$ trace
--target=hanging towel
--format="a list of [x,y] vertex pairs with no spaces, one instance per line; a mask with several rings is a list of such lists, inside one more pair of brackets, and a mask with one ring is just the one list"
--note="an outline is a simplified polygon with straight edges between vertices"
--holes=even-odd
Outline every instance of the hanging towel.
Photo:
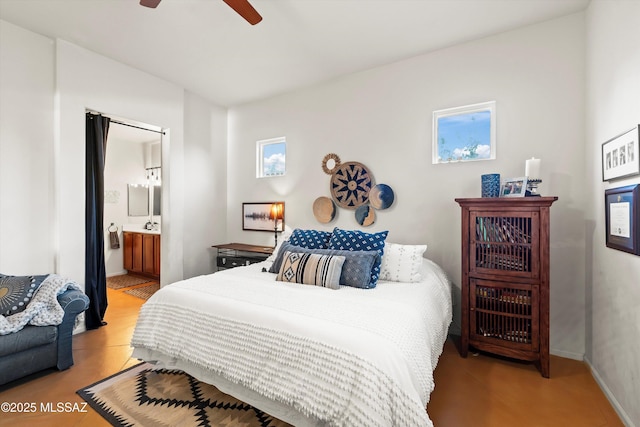
[[117,232],[110,232],[110,244],[112,249],[116,249],[120,248],[120,244],[118,234]]
[[[110,227],[108,229],[109,233],[110,245],[111,249],[116,249],[120,248],[120,244],[118,234],[118,227],[117,227],[112,223]],[[115,227],[115,231],[111,229]]]

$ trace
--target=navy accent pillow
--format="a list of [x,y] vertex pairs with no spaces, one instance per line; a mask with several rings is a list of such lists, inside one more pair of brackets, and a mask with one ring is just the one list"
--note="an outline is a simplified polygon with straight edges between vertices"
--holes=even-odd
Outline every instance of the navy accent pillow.
[[371,288],[376,285],[371,283],[371,272],[375,264],[380,264],[380,254],[376,251],[348,251],[325,249],[311,249],[298,247],[294,246],[287,242],[284,242],[281,249],[268,272],[279,273],[287,251],[297,253],[310,253],[322,255],[330,255],[345,256],[345,261],[343,265],[339,283],[343,285],[359,288]]
[[43,281],[48,277],[48,275],[28,276],[9,276],[0,274],[0,314],[4,316],[9,316],[24,311],[27,305],[31,300]]
[[379,256],[371,271],[371,276],[370,287],[375,287],[380,275],[381,260],[384,252],[384,244],[389,231],[384,231],[376,233],[367,233],[356,230],[342,230],[335,226],[329,242],[329,249],[339,250],[360,251],[374,251],[378,252]]
[[295,229],[292,233],[288,240],[292,245],[305,248],[314,249],[326,249],[328,245],[331,236],[331,232],[316,230],[311,230]]

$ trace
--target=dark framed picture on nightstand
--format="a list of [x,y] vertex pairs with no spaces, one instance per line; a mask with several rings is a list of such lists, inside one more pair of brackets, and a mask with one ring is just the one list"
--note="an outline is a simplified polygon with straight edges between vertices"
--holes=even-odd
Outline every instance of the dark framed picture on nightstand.
[[242,230],[259,231],[282,232],[284,229],[284,202],[263,202],[259,203],[242,203]]

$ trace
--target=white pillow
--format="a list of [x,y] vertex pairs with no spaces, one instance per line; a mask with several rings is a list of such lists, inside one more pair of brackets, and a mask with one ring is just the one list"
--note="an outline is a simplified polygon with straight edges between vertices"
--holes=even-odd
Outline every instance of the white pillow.
[[274,262],[280,249],[280,248],[284,242],[288,240],[291,235],[293,231],[294,230],[287,225],[285,225],[284,230],[282,233],[280,233],[277,245],[274,249],[273,253],[264,261]]
[[381,263],[381,267],[380,280],[400,282],[419,282],[422,278],[419,272],[427,245],[405,245],[386,242],[384,248],[384,252]]

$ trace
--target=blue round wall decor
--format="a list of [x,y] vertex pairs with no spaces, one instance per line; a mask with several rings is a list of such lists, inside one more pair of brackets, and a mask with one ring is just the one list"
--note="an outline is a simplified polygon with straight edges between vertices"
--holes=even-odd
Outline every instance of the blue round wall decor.
[[390,186],[383,184],[377,184],[370,189],[369,196],[369,203],[376,209],[380,210],[389,208],[393,204],[395,197],[394,193]]
[[368,226],[372,225],[375,221],[375,210],[367,204],[366,205],[362,205],[357,208],[355,212],[355,217],[357,222],[362,226]]

